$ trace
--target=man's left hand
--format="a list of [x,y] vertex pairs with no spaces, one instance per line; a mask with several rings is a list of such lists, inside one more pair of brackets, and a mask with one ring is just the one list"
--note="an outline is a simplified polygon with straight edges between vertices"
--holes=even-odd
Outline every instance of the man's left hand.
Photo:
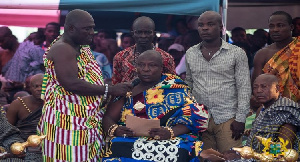
[[159,127],[161,128],[152,128],[149,132],[150,137],[154,138],[156,140],[166,140],[171,138],[171,134],[169,130],[163,127]]
[[245,123],[241,122],[238,122],[234,120],[231,124],[230,127],[230,128],[232,131],[232,138],[236,140],[238,140],[243,135],[245,128]]

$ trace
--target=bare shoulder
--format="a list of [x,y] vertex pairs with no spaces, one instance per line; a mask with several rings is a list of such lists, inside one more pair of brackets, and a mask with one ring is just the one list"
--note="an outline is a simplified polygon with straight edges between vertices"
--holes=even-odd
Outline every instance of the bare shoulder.
[[272,44],[263,48],[256,52],[258,53],[255,54],[255,58],[261,60],[267,61],[277,52],[275,46],[275,44]]
[[70,45],[69,44],[64,42],[60,40],[59,40],[54,44],[53,44],[49,51],[47,55],[47,59],[54,61],[55,60],[62,57],[68,57],[72,56],[77,57],[74,54],[75,49]]
[[22,97],[21,99],[26,103],[30,102],[32,97],[34,96],[30,95],[28,96]]
[[13,111],[15,111],[19,109],[22,104],[20,100],[18,99],[16,99],[9,105],[8,110]]

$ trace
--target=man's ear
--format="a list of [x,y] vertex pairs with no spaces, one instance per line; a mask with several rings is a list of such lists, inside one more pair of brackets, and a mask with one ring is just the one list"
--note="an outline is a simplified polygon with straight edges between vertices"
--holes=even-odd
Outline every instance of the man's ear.
[[291,31],[295,30],[294,29],[294,25],[292,24],[289,26],[291,27]]
[[279,92],[280,88],[279,84],[276,84],[276,92]]
[[220,24],[220,30],[223,36],[224,32],[223,34],[224,28],[223,24]]
[[70,32],[74,32],[75,28],[75,26],[73,25],[69,25],[68,28]]

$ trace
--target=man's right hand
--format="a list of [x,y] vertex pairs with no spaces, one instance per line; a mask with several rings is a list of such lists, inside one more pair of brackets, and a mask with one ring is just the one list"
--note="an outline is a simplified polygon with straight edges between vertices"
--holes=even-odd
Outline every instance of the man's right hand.
[[126,96],[127,91],[128,92],[132,92],[131,91],[133,87],[131,83],[120,83],[113,86],[110,86],[108,89],[108,93],[109,95],[120,96]]
[[134,136],[134,132],[129,128],[125,126],[119,126],[115,131],[115,136],[120,137],[133,137]]

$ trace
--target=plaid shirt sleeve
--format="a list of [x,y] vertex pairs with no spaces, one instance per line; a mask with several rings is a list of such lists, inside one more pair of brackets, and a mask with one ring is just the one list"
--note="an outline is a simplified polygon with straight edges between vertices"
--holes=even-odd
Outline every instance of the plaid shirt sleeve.
[[236,84],[238,96],[238,107],[235,120],[239,122],[245,122],[247,113],[249,110],[250,100],[251,94],[250,77],[248,63],[248,59],[246,53],[241,49],[239,49],[239,51],[236,56],[235,75]]

